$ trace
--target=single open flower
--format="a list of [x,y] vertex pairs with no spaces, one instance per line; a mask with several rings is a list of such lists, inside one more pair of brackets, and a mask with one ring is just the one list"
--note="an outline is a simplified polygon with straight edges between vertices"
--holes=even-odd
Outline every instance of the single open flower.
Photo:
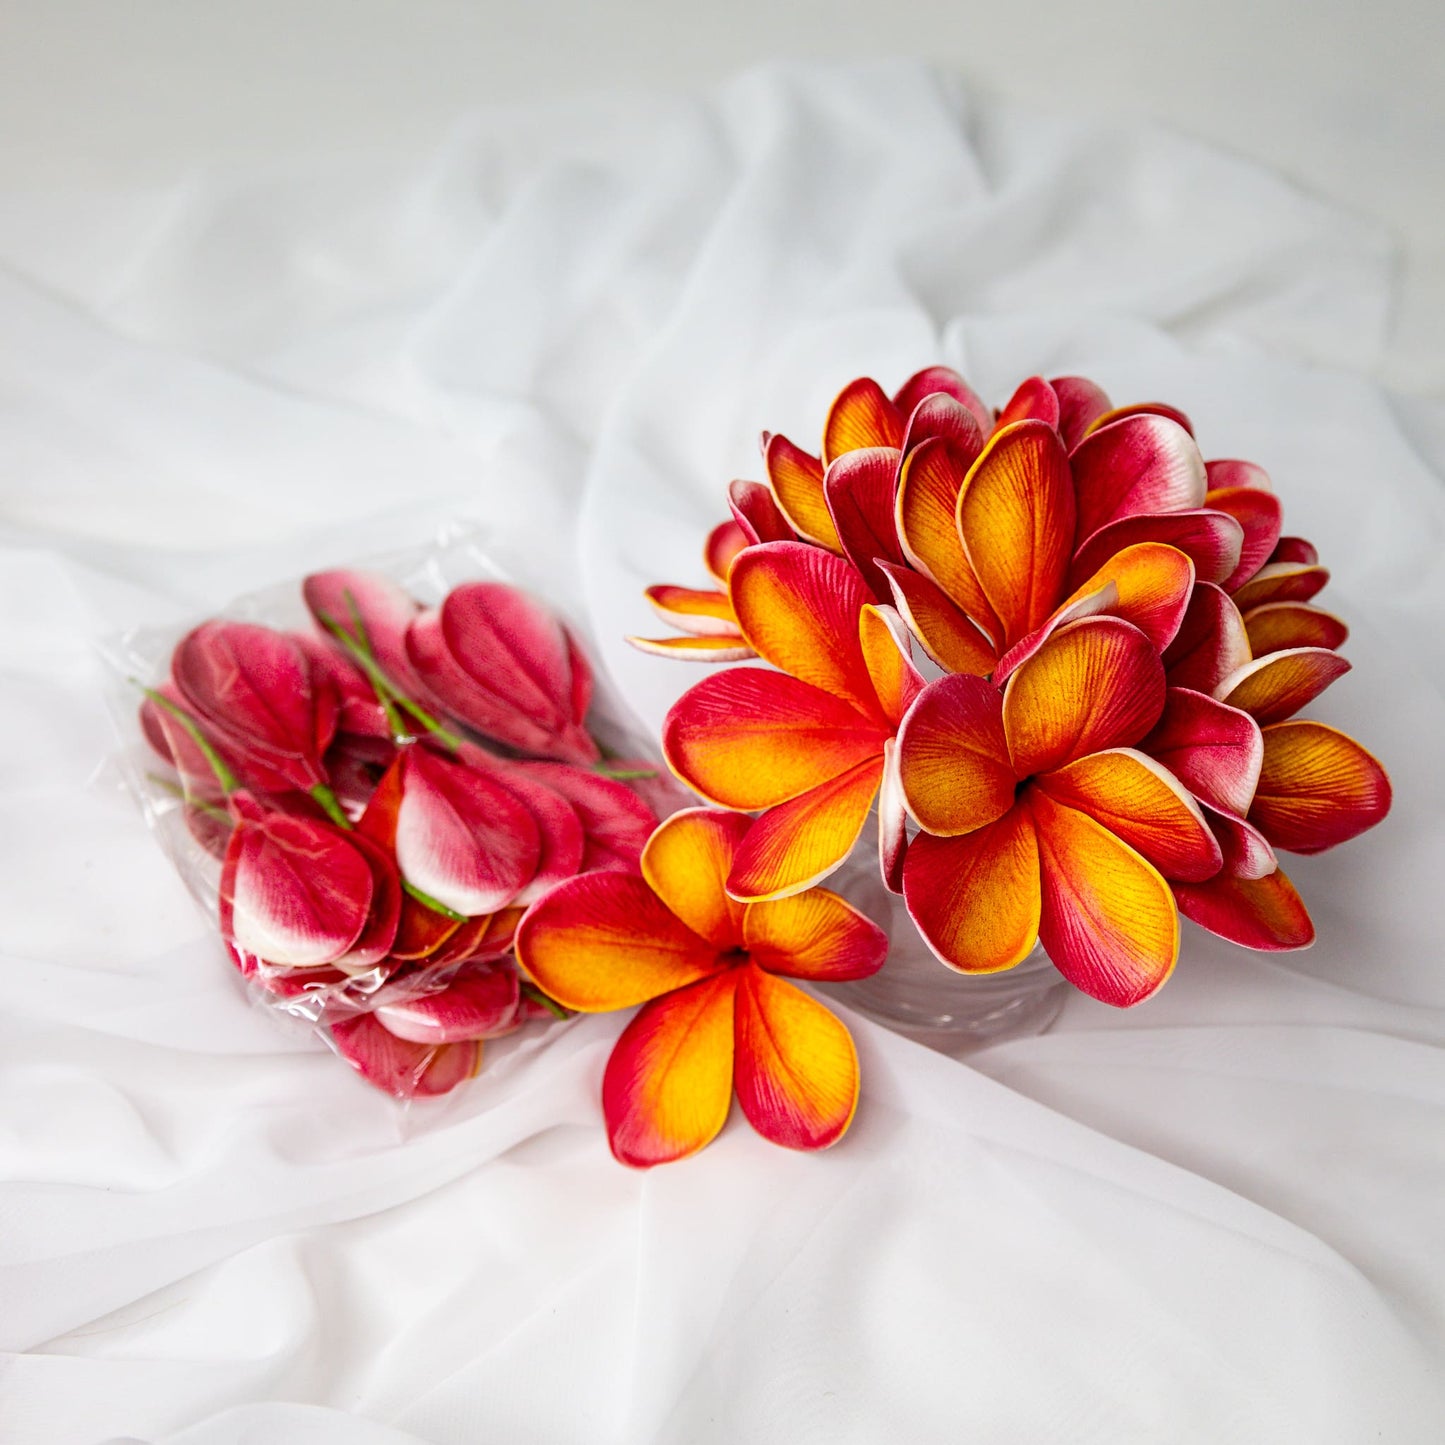
[[883,965],[888,941],[882,931],[838,896],[819,887],[785,898],[742,905],[729,896],[725,884],[754,823],[736,813],[698,808],[675,815],[659,827],[641,856],[642,875],[594,872],[562,884],[529,909],[517,933],[517,957],[523,968],[553,999],[583,1013],[643,1006],[614,1046],[603,1080],[603,1103],[612,1150],[621,1162],[643,1167],[691,1155],[713,1139],[726,1122],[734,1092],[752,1127],[775,1143],[802,1149],[826,1148],[844,1134],[857,1106],[859,1079],[857,1053],[845,1025],[787,978],[832,982],[867,977]]
[[1078,989],[1123,1007],[1151,995],[1169,976],[1178,955],[1178,918],[1167,879],[1204,880],[1221,868],[1221,850],[1193,797],[1168,770],[1138,749],[1163,714],[1166,684],[1157,652],[1137,627],[1112,617],[1089,617],[1062,627],[1013,672],[1003,690],[979,677],[950,676],[928,685],[905,718],[898,738],[900,783],[910,812],[924,831],[911,844],[904,869],[904,896],[922,935],[942,961],[963,972],[986,973],[1014,967],[1040,939],[1056,966]]
[[884,776],[887,745],[922,682],[907,653],[908,639],[892,613],[871,605],[869,588],[853,565],[816,547],[786,542],[749,547],[734,561],[728,585],[739,622],[754,651],[780,671],[738,667],[706,679],[685,693],[670,711],[663,727],[663,751],[676,776],[710,802],[738,810],[764,810],[733,862],[726,886],[739,899],[778,897],[810,887],[836,868],[856,842]]

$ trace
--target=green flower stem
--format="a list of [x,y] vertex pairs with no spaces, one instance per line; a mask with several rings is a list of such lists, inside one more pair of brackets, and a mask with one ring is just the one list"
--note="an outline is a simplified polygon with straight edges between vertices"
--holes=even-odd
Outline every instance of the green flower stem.
[[470,921],[468,916],[449,907],[403,878],[401,884],[403,891],[421,905],[449,919],[464,923]]
[[563,1020],[571,1016],[566,1009],[549,997],[533,984],[525,982],[520,984],[520,991],[522,995],[543,1007],[557,1018]]
[[218,821],[231,823],[230,815],[222,808],[189,795],[184,787],[158,774],[148,772],[145,776],[147,780],[187,805]]
[[333,823],[345,830],[350,831],[354,826],[345,813],[331,788],[322,782],[311,788],[309,794],[319,805]]
[[145,686],[136,679],[130,679],[147,698],[175,718],[198,748],[211,768],[223,793],[228,796],[241,787],[240,781],[229,768],[203,733],[191,715],[157,690]]
[[593,765],[593,771],[602,776],[613,780],[626,781],[657,778],[658,774],[656,769],[614,769],[605,762],[600,762]]

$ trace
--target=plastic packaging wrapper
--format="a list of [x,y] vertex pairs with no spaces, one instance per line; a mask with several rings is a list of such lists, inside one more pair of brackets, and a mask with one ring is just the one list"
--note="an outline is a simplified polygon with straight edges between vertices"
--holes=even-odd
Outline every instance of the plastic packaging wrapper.
[[625,710],[599,681],[574,629],[491,563],[473,531],[449,527],[432,547],[318,572],[245,597],[183,634],[130,631],[101,646],[114,675],[109,702],[123,741],[121,766],[156,836],[217,929],[238,979],[258,1005],[308,1025],[368,1082],[403,1101],[446,1095],[479,1072],[487,1040],[555,1025],[568,1014],[518,971],[511,940],[524,909],[558,881],[595,869],[632,869],[657,820],[688,801]]

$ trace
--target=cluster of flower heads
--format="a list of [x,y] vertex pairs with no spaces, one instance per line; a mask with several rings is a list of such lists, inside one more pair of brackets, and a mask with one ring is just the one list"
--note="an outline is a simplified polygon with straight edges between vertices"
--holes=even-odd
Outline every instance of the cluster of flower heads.
[[220,862],[219,923],[232,957],[252,985],[278,1004],[312,1018],[328,1031],[337,1051],[368,1081],[400,1097],[443,1094],[478,1070],[483,1042],[532,1020],[566,1016],[563,1007],[518,970],[512,946],[524,908],[556,884],[585,873],[634,872],[657,817],[641,793],[656,776],[648,765],[606,764],[585,725],[592,694],[592,669],[566,628],[525,594],[497,582],[473,582],[454,588],[437,608],[423,608],[385,577],[338,570],[308,577],[302,589],[315,629],[292,633],[242,621],[209,620],[186,635],[173,651],[169,678],[146,696],[140,719],[150,745],[175,769],[191,832]]
[[867,377],[848,384],[829,409],[818,457],[771,433],[761,439],[768,482],[733,482],[730,519],[711,532],[703,554],[717,588],[652,587],[648,599],[684,636],[630,640],[649,652],[708,661],[760,659],[773,667],[731,667],[687,690],[665,720],[663,750],[675,774],[713,805],[760,814],[733,851],[726,894],[751,908],[811,889],[848,856],[876,802],[882,872],[941,961],[967,974],[1009,969],[1041,942],[1061,974],[1086,993],[1120,1007],[1142,1001],[1165,981],[1177,960],[1180,915],[1251,949],[1295,949],[1313,942],[1313,924],[1276,853],[1318,853],[1381,821],[1391,798],[1380,763],[1345,734],[1297,714],[1350,666],[1338,653],[1346,625],[1311,602],[1329,578],[1308,541],[1282,534],[1281,507],[1262,468],[1241,460],[1204,461],[1185,415],[1158,402],[1118,408],[1084,378],[1028,379],[997,415],[949,368],[920,371],[892,397]]

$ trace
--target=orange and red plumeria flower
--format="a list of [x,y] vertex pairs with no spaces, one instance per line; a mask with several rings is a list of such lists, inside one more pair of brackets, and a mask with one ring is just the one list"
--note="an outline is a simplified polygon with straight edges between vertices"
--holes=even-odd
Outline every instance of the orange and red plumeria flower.
[[742,904],[725,887],[754,823],[744,815],[723,810],[695,809],[675,814],[657,829],[641,855],[641,873],[589,873],[558,886],[530,908],[517,931],[517,957],[530,978],[555,1000],[579,1012],[603,1012],[643,1005],[617,1041],[604,1075],[603,1104],[613,1153],[625,1163],[644,1167],[691,1155],[711,1141],[726,1123],[734,1094],[753,1128],[775,1143],[804,1150],[827,1147],[843,1135],[853,1118],[859,1091],[858,1059],[849,1031],[828,1009],[787,980],[830,982],[864,978],[881,968],[888,948],[885,933],[837,895],[816,887],[785,898]]
[[[706,558],[719,590],[651,589],[650,600],[691,637],[632,641],[651,651],[722,662],[757,656],[778,670],[732,669],[685,692],[664,724],[664,748],[675,773],[711,802],[762,813],[761,832],[727,880],[736,898],[777,897],[818,882],[847,854],[882,783],[879,817],[885,880],[902,889],[922,931],[944,960],[968,971],[1009,966],[1033,927],[1062,971],[1087,991],[1121,1004],[1144,998],[1166,977],[1176,952],[1177,909],[1220,935],[1258,949],[1302,947],[1314,929],[1274,850],[1319,851],[1376,824],[1389,808],[1389,784],[1377,761],[1342,733],[1293,716],[1349,667],[1336,652],[1348,629],[1311,601],[1329,578],[1309,542],[1282,535],[1282,511],[1263,470],[1245,460],[1204,460],[1186,415],[1160,402],[1117,408],[1086,378],[1028,379],[995,415],[955,373],[938,366],[916,374],[892,397],[867,377],[848,384],[830,408],[818,457],[776,434],[762,438],[768,483],[733,482],[731,519],[710,535]],[[990,816],[971,824],[923,799],[921,777],[964,791],[988,757]],[[944,678],[926,687],[907,655],[909,634]],[[1091,743],[1084,752],[1036,747],[1052,728]],[[1121,684],[1136,708],[1123,732],[1109,731]],[[906,801],[920,836],[908,843],[899,806]],[[938,729],[951,717],[958,746],[944,748]],[[968,728],[949,708],[978,714]]]

